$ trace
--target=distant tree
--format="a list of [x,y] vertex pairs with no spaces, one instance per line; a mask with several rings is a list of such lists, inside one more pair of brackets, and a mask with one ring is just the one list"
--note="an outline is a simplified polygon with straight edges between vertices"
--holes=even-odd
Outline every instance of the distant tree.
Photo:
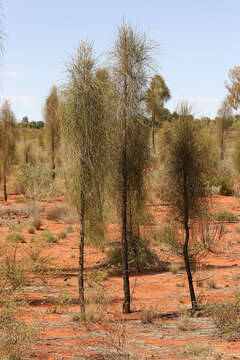
[[22,127],[28,127],[29,125],[29,121],[27,116],[24,116],[22,119],[21,123]]
[[225,136],[226,130],[230,127],[231,127],[233,120],[231,107],[227,98],[225,98],[221,104],[221,105],[218,111],[218,115],[216,118],[217,134],[218,140],[220,147],[220,152],[221,160],[225,159],[224,158],[225,148]]
[[7,176],[10,170],[12,165],[15,158],[16,148],[16,119],[9,102],[5,101],[1,109],[0,116],[0,152],[2,168],[3,184],[4,199],[6,202],[8,197],[7,192]]
[[59,145],[60,137],[58,107],[59,101],[56,86],[53,86],[51,92],[46,101],[45,108],[45,115],[46,129],[49,147],[50,148],[51,164],[52,178],[55,179],[56,173],[56,153]]
[[233,109],[234,108],[236,110],[239,108],[240,104],[240,66],[235,66],[235,67],[229,70],[229,82],[226,82],[226,87],[229,93],[228,98],[229,103]]
[[62,95],[62,100],[60,104],[61,126],[63,136],[65,156],[66,181],[71,199],[78,212],[80,224],[79,261],[79,293],[80,309],[83,314],[85,313],[84,282],[84,245],[86,232],[92,233],[97,227],[99,236],[103,236],[102,208],[103,185],[105,146],[106,142],[104,126],[104,114],[101,101],[102,97],[102,93],[95,75],[95,68],[96,64],[91,43],[86,41],[81,43],[77,50],[76,54],[68,68],[69,80],[65,90]]
[[210,174],[211,162],[211,157],[209,151],[209,146],[205,145],[197,130],[196,123],[191,116],[188,105],[182,105],[177,119],[167,126],[165,126],[162,134],[161,145],[162,152],[161,157],[164,165],[164,169],[167,185],[167,195],[171,205],[172,211],[172,216],[183,229],[184,237],[182,252],[184,259],[186,269],[191,300],[193,310],[198,309],[195,293],[192,277],[189,254],[189,242],[195,239],[193,230],[194,228],[194,223],[201,221],[202,216],[206,211],[209,193],[208,182]]
[[149,154],[148,147],[148,136],[144,133],[139,121],[142,119],[142,106],[141,102],[145,94],[147,82],[148,72],[151,62],[151,56],[152,44],[147,40],[145,35],[135,30],[129,25],[124,23],[119,27],[112,54],[114,79],[117,93],[117,110],[115,118],[115,127],[118,131],[115,138],[115,146],[116,152],[112,152],[115,157],[115,166],[117,183],[115,195],[119,202],[119,208],[121,212],[122,250],[123,284],[124,294],[123,313],[128,313],[131,311],[130,306],[131,299],[129,281],[129,270],[128,255],[129,241],[133,236],[137,236],[138,226],[139,222],[136,220],[140,213],[144,202],[144,198],[143,194],[144,186],[143,176],[146,166]]
[[159,75],[155,75],[152,79],[149,87],[146,93],[145,100],[147,113],[151,114],[152,140],[153,150],[155,153],[155,131],[156,121],[160,120],[163,113],[164,103],[170,99],[170,92],[163,78]]

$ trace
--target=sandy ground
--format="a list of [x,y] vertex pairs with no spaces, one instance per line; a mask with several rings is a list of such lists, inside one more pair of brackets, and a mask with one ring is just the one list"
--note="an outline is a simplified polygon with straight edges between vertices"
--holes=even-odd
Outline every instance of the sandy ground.
[[[190,302],[186,275],[180,259],[174,259],[179,265],[179,270],[175,275],[171,272],[147,271],[137,274],[131,273],[132,308],[133,312],[128,315],[121,315],[122,301],[122,277],[113,271],[109,271],[109,277],[102,285],[108,301],[103,310],[96,305],[93,311],[102,320],[95,324],[86,325],[73,320],[73,314],[79,311],[79,306],[77,302],[78,290],[77,286],[78,264],[78,235],[75,228],[67,238],[49,246],[45,251],[45,255],[52,258],[53,263],[57,264],[61,268],[54,278],[50,278],[43,282],[38,279],[30,279],[30,284],[24,288],[24,296],[28,301],[30,305],[24,314],[25,318],[33,318],[41,325],[40,340],[28,356],[32,359],[59,360],[72,359],[103,359],[99,354],[113,353],[116,360],[117,354],[123,351],[135,354],[137,359],[187,359],[187,355],[183,353],[184,345],[192,342],[202,343],[214,352],[222,354],[222,358],[208,352],[198,359],[240,359],[240,342],[227,342],[218,337],[215,329],[209,318],[199,317],[188,319],[188,330],[180,330],[178,315],[183,314],[190,309]],[[210,255],[201,261],[201,268],[194,275],[197,297],[202,303],[222,301],[233,298],[240,293],[240,229],[239,224],[225,224],[225,233],[218,247],[218,253]],[[237,198],[233,197],[215,196],[213,202],[214,209],[228,209],[240,216],[240,209]],[[106,254],[86,245],[85,260],[87,269],[94,268],[104,260]],[[47,227],[55,234],[66,229],[66,225],[46,220],[46,209],[56,203],[42,203],[44,209],[42,213],[43,220],[42,229]],[[154,205],[152,209],[157,223],[161,222],[165,211],[164,207]],[[110,238],[115,239],[119,238],[119,230],[115,224],[108,224],[108,234]],[[155,317],[152,323],[143,323],[142,319],[150,308]],[[43,230],[39,230],[33,236],[25,232],[27,244],[30,242],[31,237],[38,235]],[[66,294],[70,295],[69,300],[64,302],[58,299],[66,299]],[[205,279],[203,286],[198,286],[200,279]],[[163,258],[161,251],[154,247],[155,251]],[[14,197],[10,196],[9,205],[15,201]],[[58,201],[58,205],[63,205],[64,201]],[[8,230],[3,227],[3,233]],[[214,286],[208,284],[214,281]],[[23,248],[28,245],[21,244]]]

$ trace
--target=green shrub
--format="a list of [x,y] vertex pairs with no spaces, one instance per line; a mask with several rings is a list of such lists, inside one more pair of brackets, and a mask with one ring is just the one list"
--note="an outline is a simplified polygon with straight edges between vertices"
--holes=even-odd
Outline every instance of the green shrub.
[[12,360],[21,360],[26,353],[37,341],[38,337],[37,335],[38,331],[37,325],[33,323],[28,323],[21,319],[17,319],[11,314],[2,311],[0,318],[0,353],[1,359]]
[[39,235],[39,239],[44,241],[48,243],[57,243],[57,240],[54,235],[49,229],[46,229]]
[[234,184],[232,170],[226,162],[223,162],[218,170],[218,175],[213,178],[211,184],[209,185],[217,189],[218,187],[219,194],[227,196],[233,195],[234,191]]
[[67,233],[65,231],[61,231],[61,232],[57,234],[58,241],[59,240],[67,238]]
[[197,358],[206,359],[210,355],[214,352],[213,351],[209,346],[209,345],[205,343],[195,342],[190,342],[183,346],[182,353],[187,359],[193,359]]
[[183,247],[177,232],[176,230],[173,226],[169,225],[164,225],[160,227],[158,234],[158,239],[159,243],[167,246],[174,255],[178,256],[182,256],[183,252]]
[[211,317],[214,324],[218,332],[219,336],[229,341],[238,341],[240,338],[240,321],[239,317],[240,313],[240,301],[238,298],[237,300],[219,304],[209,305],[206,310],[207,314]]
[[16,174],[14,188],[15,186],[15,191],[26,196],[27,198],[35,200],[41,200],[51,195],[54,191],[54,183],[50,177],[49,168],[49,164],[40,162],[35,163],[37,164],[28,163],[21,167]]
[[214,220],[222,222],[234,222],[238,221],[238,217],[237,214],[234,213],[227,210],[222,209],[217,211],[212,215],[212,216]]
[[27,282],[27,271],[24,263],[16,260],[14,254],[11,254],[11,256],[7,256],[3,258],[0,264],[0,271],[1,279],[5,282],[6,286],[11,286],[12,290],[15,290],[24,286]]
[[[147,268],[158,267],[162,265],[156,254],[149,248],[147,242],[140,238],[136,236],[129,240],[128,249],[128,254],[129,266],[134,268],[140,271]],[[118,245],[114,248],[109,250],[107,254],[107,262],[112,266],[117,267],[121,266],[122,262],[122,256],[121,249]]]
[[10,232],[12,233],[8,234],[6,240],[13,243],[25,243],[25,239],[22,233],[18,232]]

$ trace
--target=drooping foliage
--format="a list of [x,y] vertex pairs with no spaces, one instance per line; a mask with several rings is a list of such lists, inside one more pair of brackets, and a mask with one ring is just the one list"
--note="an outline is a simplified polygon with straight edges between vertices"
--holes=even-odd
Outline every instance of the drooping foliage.
[[155,75],[152,79],[149,87],[146,93],[145,100],[147,113],[151,115],[152,138],[152,142],[154,153],[155,151],[155,130],[156,124],[164,120],[164,103],[170,99],[170,92],[163,78],[159,75]]
[[59,118],[58,105],[59,101],[56,86],[53,86],[50,94],[46,100],[45,107],[45,117],[46,127],[47,141],[49,149],[51,161],[51,168],[52,178],[55,179],[56,173],[56,156],[59,145],[60,139],[60,129]]
[[117,97],[115,124],[116,131],[115,130],[114,146],[115,150],[113,154],[115,158],[115,197],[118,201],[118,207],[120,212],[122,233],[122,257],[124,298],[123,309],[124,314],[130,312],[130,303],[128,251],[130,239],[139,238],[141,233],[140,228],[145,199],[144,174],[148,166],[149,158],[149,133],[147,128],[142,126],[141,121],[143,108],[142,103],[146,90],[148,73],[151,63],[151,55],[152,45],[147,39],[145,35],[135,30],[129,25],[123,23],[119,28],[112,53],[113,67],[113,73]]
[[79,280],[79,295],[81,310],[84,314],[85,309],[84,292],[84,243],[86,231],[93,236],[103,237],[102,206],[104,193],[103,189],[104,181],[104,173],[103,168],[104,164],[105,144],[104,117],[101,102],[101,96],[100,89],[96,80],[95,71],[96,64],[91,43],[86,41],[81,43],[68,68],[69,82],[66,86],[62,94],[60,110],[61,116],[61,127],[64,141],[65,159],[65,172],[66,182],[71,199],[78,212],[81,227],[80,231]]
[[164,165],[164,169],[168,194],[168,198],[171,204],[172,216],[176,221],[180,228],[180,232],[184,232],[184,239],[182,251],[188,278],[192,307],[195,310],[197,306],[190,265],[189,250],[189,244],[195,237],[194,232],[196,223],[199,224],[206,213],[210,193],[208,184],[211,174],[212,164],[211,153],[206,139],[202,139],[193,118],[190,114],[188,105],[182,105],[179,116],[175,121],[164,128],[161,145],[162,151],[162,158]]
[[16,121],[15,116],[11,108],[10,103],[6,100],[3,105],[1,109],[0,116],[0,148],[1,168],[1,172],[3,180],[3,184],[4,200],[7,201],[7,176],[10,170],[15,158],[16,150]]

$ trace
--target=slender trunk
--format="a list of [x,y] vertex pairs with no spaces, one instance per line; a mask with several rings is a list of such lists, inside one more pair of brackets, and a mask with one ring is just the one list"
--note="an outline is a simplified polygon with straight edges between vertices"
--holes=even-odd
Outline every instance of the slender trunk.
[[55,163],[55,149],[54,136],[54,132],[52,129],[51,139],[52,155],[52,178],[54,181],[55,177],[55,166],[56,168]]
[[221,160],[225,159],[224,158],[224,131],[222,127],[221,136]]
[[152,143],[154,155],[156,153],[155,142],[155,113],[153,109],[152,116]]
[[186,272],[187,272],[188,281],[190,296],[191,298],[192,310],[195,311],[198,309],[193,283],[190,264],[189,260],[188,249],[189,239],[190,235],[189,226],[189,210],[188,203],[187,182],[187,175],[185,171],[184,173],[184,223],[185,237],[185,241],[183,249],[184,260]]
[[78,283],[79,287],[79,294],[80,310],[82,314],[85,314],[85,310],[84,289],[84,249],[85,229],[85,199],[83,191],[81,194],[81,202],[80,223],[80,227],[81,225],[80,232],[79,255],[79,279]]
[[4,199],[6,202],[8,197],[7,194],[7,182],[6,167],[6,163],[4,160],[3,165],[3,189],[4,195]]
[[123,281],[124,296],[123,309],[124,314],[131,312],[130,307],[130,300],[131,302],[130,295],[129,275],[128,262],[128,247],[127,224],[127,207],[128,203],[127,192],[127,184],[128,178],[127,169],[126,164],[127,166],[127,113],[126,109],[127,91],[127,80],[125,76],[124,85],[124,107],[123,124],[124,140],[122,158],[122,215],[122,259]]
[[130,291],[129,280],[128,257],[128,249],[127,226],[127,181],[126,158],[126,144],[124,144],[123,156],[122,171],[122,254],[123,278],[124,296],[123,309],[123,313],[130,313]]
[[25,156],[25,163],[28,164],[29,160],[28,151],[26,151]]

